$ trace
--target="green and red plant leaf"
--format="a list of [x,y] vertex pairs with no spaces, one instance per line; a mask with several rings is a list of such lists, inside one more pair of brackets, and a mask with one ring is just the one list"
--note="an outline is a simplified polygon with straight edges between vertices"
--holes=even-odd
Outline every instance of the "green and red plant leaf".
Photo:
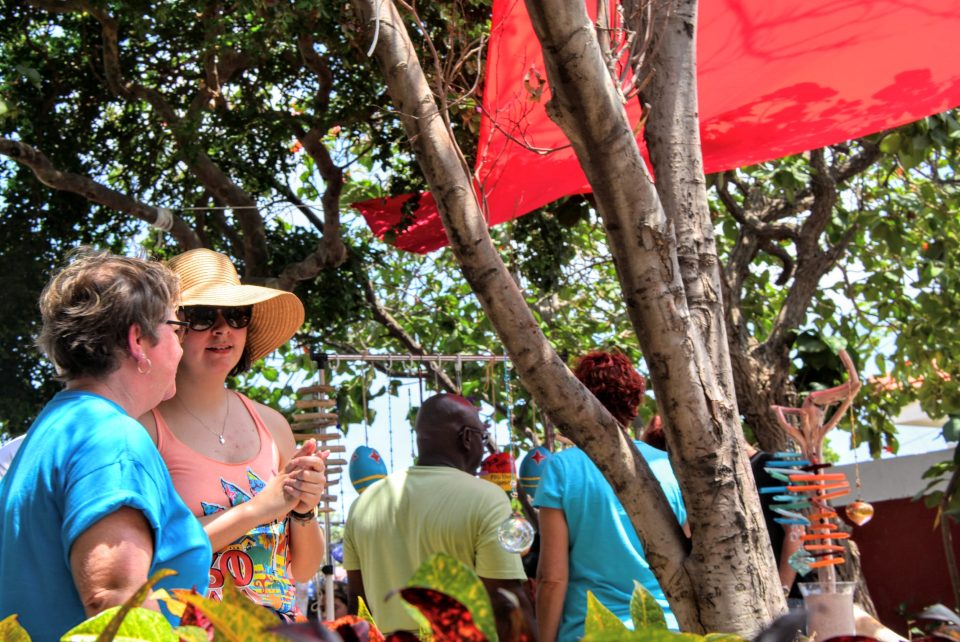
[[462,603],[450,595],[431,588],[417,587],[402,588],[400,594],[405,601],[421,611],[431,625],[434,642],[486,642],[490,640],[476,625],[469,609]]
[[452,556],[443,553],[439,553],[432,556],[419,567],[406,586],[427,588],[446,594],[464,606],[471,615],[474,625],[488,640],[497,640],[496,625],[489,596],[481,580],[473,570]]
[[181,590],[173,590],[174,596],[181,601],[193,605],[207,618],[212,622],[216,633],[216,638],[231,642],[280,642],[284,639],[268,630],[278,625],[278,619],[266,609],[254,603],[237,589],[229,575],[225,575],[224,582],[221,592],[221,601],[205,598],[191,591]]

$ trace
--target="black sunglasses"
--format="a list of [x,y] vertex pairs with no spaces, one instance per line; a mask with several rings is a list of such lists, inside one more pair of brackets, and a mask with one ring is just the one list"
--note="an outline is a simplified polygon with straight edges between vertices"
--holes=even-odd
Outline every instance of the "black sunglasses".
[[218,314],[222,315],[228,326],[237,329],[247,328],[251,322],[253,306],[228,307],[206,306],[183,306],[178,311],[178,316],[189,325],[189,329],[195,331],[204,331],[213,327],[216,323]]

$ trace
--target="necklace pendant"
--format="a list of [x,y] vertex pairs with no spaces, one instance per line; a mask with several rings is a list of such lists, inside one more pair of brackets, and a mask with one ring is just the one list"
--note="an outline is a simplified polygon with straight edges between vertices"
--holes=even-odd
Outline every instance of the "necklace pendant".
[[219,442],[221,445],[225,444],[225,439],[223,435],[219,435],[218,438]]

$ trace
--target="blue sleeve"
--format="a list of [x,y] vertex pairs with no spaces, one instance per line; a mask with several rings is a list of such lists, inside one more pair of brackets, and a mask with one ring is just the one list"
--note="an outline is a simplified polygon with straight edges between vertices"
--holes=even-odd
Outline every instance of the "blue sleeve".
[[678,522],[682,525],[687,519],[687,514],[683,498],[678,483],[674,477],[674,482],[669,490],[665,488],[665,493],[670,504],[677,518]]
[[546,462],[536,493],[533,503],[533,507],[563,509],[563,491],[564,479],[562,459],[559,452]]
[[156,480],[140,461],[131,459],[129,452],[121,452],[120,459],[115,452],[109,464],[92,469],[80,477],[72,478],[64,489],[61,537],[64,559],[69,566],[70,549],[77,538],[94,524],[122,507],[130,507],[141,511],[153,531],[155,541],[159,538],[162,512],[161,497]]
[[686,521],[687,515],[684,502],[679,485],[668,458],[664,457],[662,461],[657,462],[657,465],[651,467],[661,486],[670,506],[675,514],[679,523],[682,524]]

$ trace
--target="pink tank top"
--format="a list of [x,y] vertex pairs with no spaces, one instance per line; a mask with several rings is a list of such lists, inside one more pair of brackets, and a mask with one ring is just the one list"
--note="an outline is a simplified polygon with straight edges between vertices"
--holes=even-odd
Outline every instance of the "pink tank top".
[[[204,456],[183,443],[173,434],[157,409],[152,410],[157,429],[157,447],[168,468],[175,488],[193,514],[198,517],[211,515],[248,501],[262,490],[279,469],[279,453],[269,432],[251,401],[235,392],[254,421],[260,441],[260,451],[246,462],[230,464]],[[289,567],[289,542],[285,519],[260,525],[221,550],[214,552],[210,572],[210,586],[208,597],[220,600],[224,573],[229,573],[235,585],[253,601],[272,610],[287,621],[300,617],[295,605],[296,591]]]

